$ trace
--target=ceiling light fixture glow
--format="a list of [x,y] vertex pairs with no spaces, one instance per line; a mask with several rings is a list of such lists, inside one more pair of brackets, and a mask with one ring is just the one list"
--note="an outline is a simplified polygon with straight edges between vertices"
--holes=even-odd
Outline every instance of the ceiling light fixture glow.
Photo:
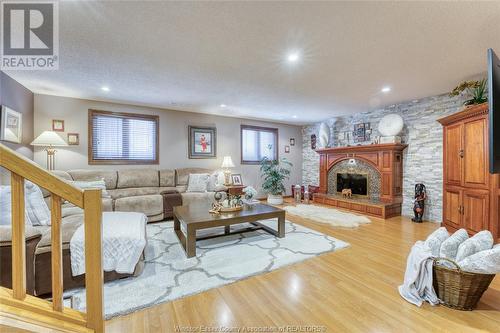
[[228,106],[225,104],[220,104],[221,109],[222,108],[226,108]]
[[384,93],[387,93],[391,91],[391,87],[385,86],[387,87],[384,87],[380,90]]
[[292,115],[292,118],[297,119],[299,117],[296,115]]
[[298,62],[300,58],[300,54],[297,52],[292,52],[287,55],[287,61],[290,63],[294,63]]
[[110,90],[111,89],[107,86],[103,86],[102,88],[101,86],[101,90],[106,91],[104,92],[109,92]]

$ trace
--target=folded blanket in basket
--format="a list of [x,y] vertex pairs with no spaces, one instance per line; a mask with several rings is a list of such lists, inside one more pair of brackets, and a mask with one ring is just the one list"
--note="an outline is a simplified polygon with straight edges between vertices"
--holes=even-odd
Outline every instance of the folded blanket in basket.
[[407,260],[406,273],[405,271],[404,283],[398,289],[400,294],[405,300],[418,306],[422,305],[423,301],[427,301],[432,305],[437,305],[439,301],[433,287],[433,258],[431,248],[422,241],[417,241],[412,248]]

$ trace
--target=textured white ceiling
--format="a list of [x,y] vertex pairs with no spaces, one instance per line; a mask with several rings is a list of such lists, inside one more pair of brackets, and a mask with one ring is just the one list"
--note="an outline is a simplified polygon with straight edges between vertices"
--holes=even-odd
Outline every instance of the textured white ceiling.
[[[358,112],[402,101],[416,99],[449,91],[461,80],[474,76],[486,70],[486,48],[491,47],[500,52],[500,2],[251,2],[60,2],[60,69],[56,71],[29,71],[7,72],[36,93],[104,100],[173,109],[262,119],[301,124],[325,119],[333,116]],[[284,60],[288,50],[298,50],[304,55],[300,63],[290,67]],[[381,94],[380,89],[387,84],[393,88],[389,94]],[[106,94],[99,88],[105,84],[112,90]],[[221,103],[228,105],[226,109],[219,108]]]

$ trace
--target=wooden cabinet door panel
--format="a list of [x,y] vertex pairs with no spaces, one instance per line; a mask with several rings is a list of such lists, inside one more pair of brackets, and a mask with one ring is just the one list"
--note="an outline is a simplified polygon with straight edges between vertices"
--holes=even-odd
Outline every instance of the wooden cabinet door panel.
[[462,217],[461,212],[462,198],[462,194],[460,190],[451,188],[446,188],[444,195],[444,215],[443,217],[445,226],[447,225],[456,228],[462,227]]
[[463,215],[463,222],[464,226],[469,232],[474,233],[478,232],[482,230],[488,229],[489,225],[489,192],[480,190],[463,190]]
[[462,134],[463,130],[462,124],[455,124],[457,125],[452,125],[445,128],[444,136],[445,142],[444,156],[445,182],[446,184],[455,185],[461,185],[462,179],[462,160],[461,155],[463,136]]
[[464,175],[463,178],[464,186],[488,188],[489,183],[489,179],[487,155],[488,151],[487,140],[487,120],[484,118],[474,120],[465,122],[463,126],[464,139],[463,156],[463,171]]
[[322,193],[327,193],[327,182],[328,184],[327,177],[327,159],[325,155],[320,155],[320,176],[319,174],[320,180],[320,188],[319,192]]
[[383,197],[387,197],[391,196],[391,189],[392,185],[391,178],[391,174],[389,173],[382,173],[381,182],[382,187],[381,192],[381,193]]

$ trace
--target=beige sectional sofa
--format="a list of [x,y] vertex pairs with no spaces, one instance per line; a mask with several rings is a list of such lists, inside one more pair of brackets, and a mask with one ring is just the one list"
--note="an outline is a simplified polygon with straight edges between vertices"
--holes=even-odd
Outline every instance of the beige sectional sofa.
[[[141,212],[148,216],[148,222],[160,221],[164,219],[163,198],[161,193],[168,190],[175,190],[181,193],[183,206],[198,203],[209,203],[213,201],[213,192],[191,193],[186,192],[189,174],[200,173],[213,173],[210,170],[199,168],[182,168],[173,170],[140,169],[110,170],[83,170],[53,171],[58,177],[71,181],[92,181],[104,179],[108,196],[102,199],[103,211],[114,211]],[[26,237],[27,243],[27,279],[28,293],[35,295],[45,295],[51,293],[51,226],[38,226],[36,227],[27,227]],[[64,290],[84,286],[84,275],[74,277],[71,273],[70,250],[70,240],[77,229],[83,222],[83,213],[81,209],[67,203],[62,206],[63,221],[62,226],[63,269]],[[1,260],[0,275],[0,286],[11,287],[11,245],[10,226],[0,226],[0,256]],[[136,276],[141,274],[144,264],[142,257],[137,264],[133,274],[120,274],[114,271],[104,273],[104,281],[110,281],[129,276]],[[50,194],[42,190],[50,208]]]
[[[183,205],[188,205],[196,203],[211,203],[213,200],[213,192],[186,192],[188,182],[189,174],[202,173],[212,173],[213,170],[201,168],[158,169],[146,168],[138,169],[108,170],[87,169],[62,171],[53,171],[56,175],[64,179],[74,181],[87,181],[104,180],[109,197],[103,199],[103,211],[118,211],[141,212],[145,214],[148,218],[148,222],[160,221],[164,219],[163,202],[162,192],[170,190],[176,190],[181,193]],[[72,209],[71,214],[76,213],[77,208],[63,207],[63,215]],[[47,200],[50,200],[47,193]]]

